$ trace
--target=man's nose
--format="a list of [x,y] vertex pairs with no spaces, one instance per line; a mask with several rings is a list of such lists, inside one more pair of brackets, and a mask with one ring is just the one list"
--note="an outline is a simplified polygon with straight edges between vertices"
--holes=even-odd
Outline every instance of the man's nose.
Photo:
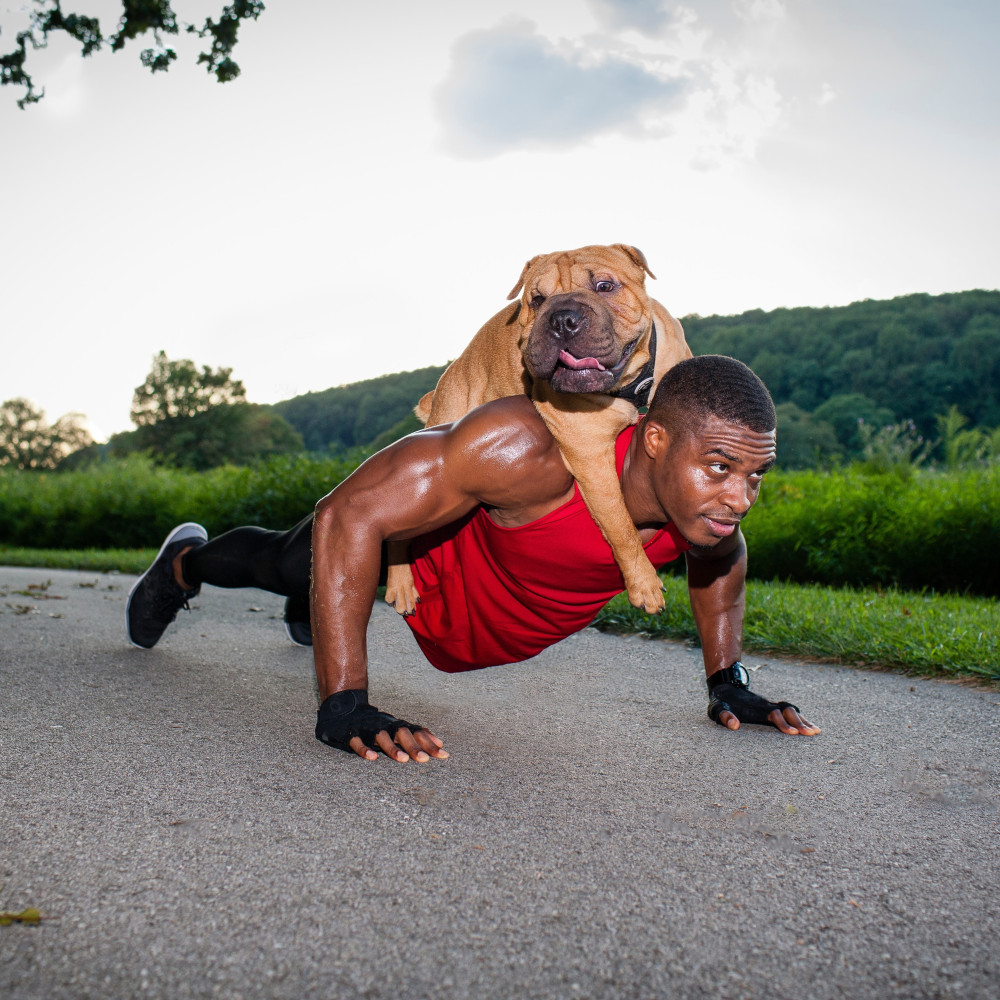
[[753,503],[753,495],[747,480],[737,476],[728,478],[721,498],[722,502],[736,514],[742,516],[749,510]]

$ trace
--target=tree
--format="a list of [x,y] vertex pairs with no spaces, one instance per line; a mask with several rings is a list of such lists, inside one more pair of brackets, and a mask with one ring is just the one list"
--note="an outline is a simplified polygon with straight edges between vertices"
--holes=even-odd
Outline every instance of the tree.
[[193,361],[186,359],[170,361],[163,350],[153,358],[153,366],[144,383],[135,389],[130,414],[132,420],[138,427],[151,426],[169,418],[192,417],[219,405],[246,402],[246,391],[241,381],[232,379],[232,369],[203,366],[200,373]]
[[177,35],[182,30],[203,39],[211,37],[210,51],[200,53],[198,60],[220,82],[228,82],[240,75],[240,68],[231,56],[237,42],[240,23],[247,19],[256,20],[265,8],[261,0],[235,0],[223,9],[217,21],[207,17],[202,27],[179,21],[172,7],[172,0],[122,0],[123,11],[115,32],[105,37],[102,33],[98,18],[76,13],[63,13],[60,0],[34,0],[29,28],[16,34],[17,46],[13,51],[0,56],[0,84],[24,85],[28,90],[18,102],[20,109],[38,101],[44,96],[44,90],[35,92],[33,79],[25,70],[28,45],[33,49],[45,48],[51,32],[63,31],[82,44],[81,56],[86,57],[106,46],[114,52],[122,49],[127,41],[152,32],[155,48],[143,49],[139,59],[151,72],[166,71],[177,57],[177,52],[164,43],[163,35]]
[[877,427],[889,424],[893,419],[893,413],[889,408],[879,406],[865,395],[858,393],[845,393],[832,396],[813,411],[813,419],[831,425],[841,446],[850,453],[855,454],[862,452],[864,444],[859,428],[864,424]]
[[830,423],[817,418],[791,401],[776,405],[777,427],[777,455],[781,468],[802,468],[830,466],[840,459],[842,451],[833,427]]
[[243,465],[270,455],[305,451],[302,438],[286,420],[267,406],[238,402],[218,405],[189,417],[171,417],[157,424],[139,427],[130,441],[130,450],[151,450],[157,462],[201,471],[226,464]]
[[[342,450],[368,445],[383,432],[394,428],[399,422],[412,415],[413,407],[423,394],[434,387],[445,366],[432,366],[412,371],[388,375],[298,396],[275,404],[274,408],[301,434],[309,451]],[[422,426],[414,419],[403,433]]]
[[107,449],[113,456],[148,450],[158,463],[203,470],[224,464],[244,464],[269,454],[303,451],[304,446],[301,437],[288,421],[270,408],[247,403],[243,382],[232,378],[232,368],[197,367],[191,359],[170,360],[162,350],[154,357],[152,368],[144,383],[135,389],[131,414],[137,430],[113,436]]
[[35,408],[26,398],[16,398],[4,402],[0,408],[0,466],[12,466],[22,470],[53,469],[69,453],[92,443],[91,434],[80,425],[84,415],[76,413],[66,414],[50,426],[45,419],[44,411]]

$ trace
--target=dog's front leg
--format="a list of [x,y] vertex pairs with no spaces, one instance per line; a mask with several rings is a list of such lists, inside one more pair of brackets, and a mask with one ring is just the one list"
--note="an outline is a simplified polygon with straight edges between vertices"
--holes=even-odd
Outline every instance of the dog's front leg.
[[392,604],[398,613],[405,616],[414,612],[419,596],[409,562],[409,542],[405,541],[387,542],[388,561],[385,599],[386,603]]
[[636,410],[631,404],[605,396],[588,397],[575,395],[567,406],[567,397],[537,388],[535,406],[559,445],[564,462],[576,480],[589,510],[612,549],[616,561],[622,573],[630,603],[652,614],[660,611],[665,606],[662,581],[648,558],[624,501],[615,463],[615,442],[619,433],[636,419]]

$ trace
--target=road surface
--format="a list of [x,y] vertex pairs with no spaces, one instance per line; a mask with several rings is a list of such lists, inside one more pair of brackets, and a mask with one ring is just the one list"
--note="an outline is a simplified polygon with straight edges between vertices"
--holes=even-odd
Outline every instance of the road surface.
[[424,764],[366,763],[314,740],[316,696],[310,653],[287,642],[280,619],[281,599],[256,591],[205,590],[151,652],[128,646],[122,614],[130,576],[0,568],[0,911],[42,910],[42,924],[0,926],[0,996],[19,998],[457,998],[999,997],[1000,993],[1000,693],[833,666],[753,658],[755,690],[796,702],[825,732],[812,740],[756,726],[732,735],[707,721],[700,654],[680,644],[583,632],[525,664],[451,676],[429,668],[396,614],[379,605],[370,628],[373,703],[429,727],[444,739],[452,759]]

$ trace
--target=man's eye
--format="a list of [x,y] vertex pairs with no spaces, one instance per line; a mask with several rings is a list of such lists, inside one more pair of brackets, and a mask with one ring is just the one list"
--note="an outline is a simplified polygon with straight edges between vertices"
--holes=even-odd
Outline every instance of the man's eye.
[[710,467],[712,471],[717,473],[724,474],[728,470],[728,466],[726,464],[719,462],[715,463],[712,463]]
[[600,280],[595,283],[595,290],[599,293],[606,294],[611,292],[614,290],[615,286],[613,282],[609,280]]

